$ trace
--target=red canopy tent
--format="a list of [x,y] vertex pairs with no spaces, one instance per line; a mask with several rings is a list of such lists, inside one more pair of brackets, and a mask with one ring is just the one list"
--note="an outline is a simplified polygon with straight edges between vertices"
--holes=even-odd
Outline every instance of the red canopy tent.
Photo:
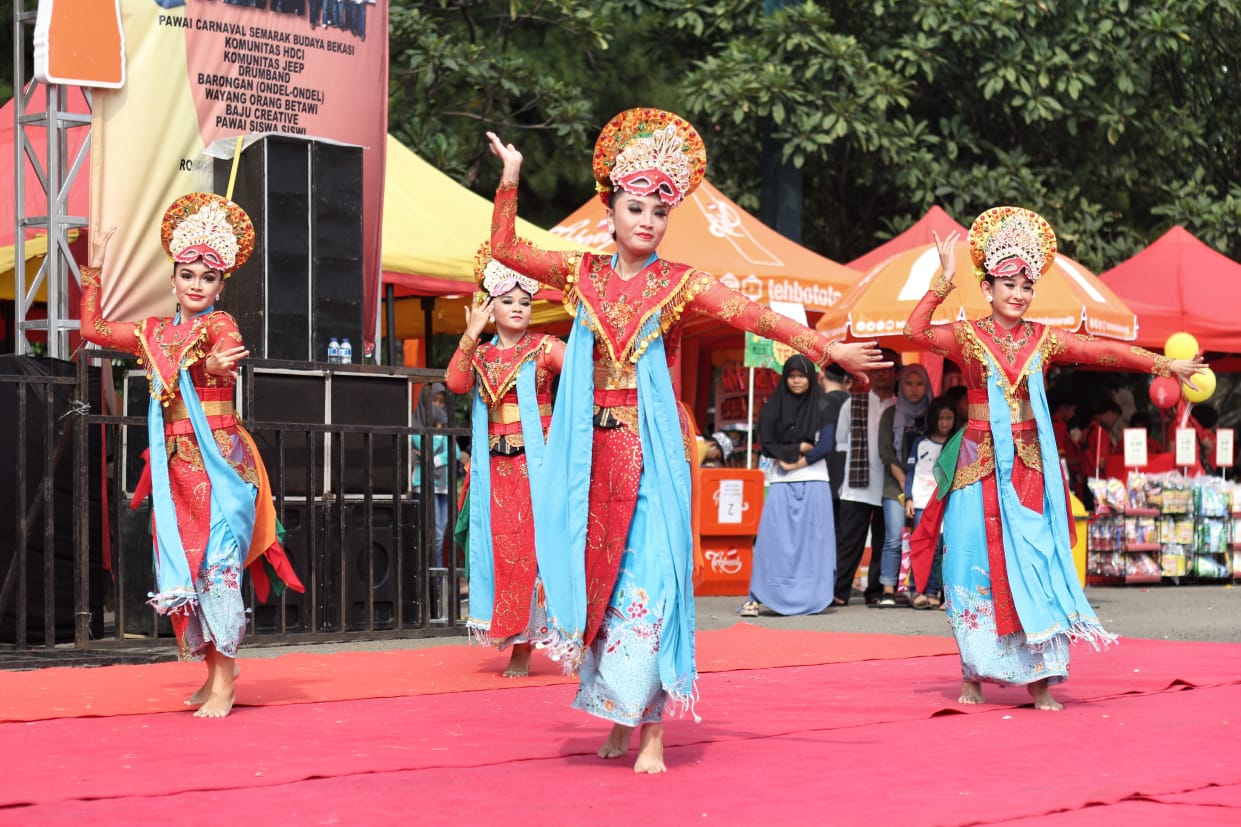
[[964,239],[968,230],[938,206],[932,206],[919,220],[897,236],[847,264],[851,268],[866,273],[898,254],[920,246],[934,243],[934,233],[938,234],[941,239],[955,231]]
[[1160,352],[1169,334],[1186,330],[1195,336],[1203,350],[1235,354],[1241,353],[1241,326],[1237,322],[1235,309],[1241,298],[1241,265],[1206,245],[1181,226],[1175,226],[1144,250],[1099,276],[1138,316],[1137,344]]
[[[15,187],[16,137],[15,101],[11,99],[0,108],[0,178],[8,189],[0,200],[0,299],[15,298],[15,259],[16,207]],[[23,153],[26,185],[24,211],[26,215],[46,215],[48,211],[46,194],[38,184],[31,158]],[[85,165],[70,188],[66,207],[71,215],[85,216],[88,211],[89,181]],[[32,278],[46,249],[46,235],[40,230],[28,229],[24,231],[27,275]],[[68,130],[67,158],[75,158],[90,132],[86,128]],[[72,113],[90,114],[80,87],[70,86],[67,110]],[[46,165],[46,135],[43,129],[32,135],[32,148],[41,171]],[[41,84],[34,91],[31,99],[26,105],[27,112],[43,112],[46,106],[46,87]],[[41,302],[45,291],[41,290],[38,297]]]

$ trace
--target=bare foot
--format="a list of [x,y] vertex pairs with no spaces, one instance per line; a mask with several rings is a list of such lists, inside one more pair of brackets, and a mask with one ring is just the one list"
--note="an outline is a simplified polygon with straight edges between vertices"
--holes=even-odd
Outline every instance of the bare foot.
[[235,694],[232,690],[226,693],[212,692],[200,708],[194,713],[194,717],[209,718],[222,718],[228,716],[234,703]]
[[528,677],[532,648],[532,644],[514,644],[509,664],[501,674],[506,677]]
[[619,724],[615,724],[604,744],[599,749],[597,753],[601,758],[610,759],[621,757],[628,751],[630,738],[633,728]]
[[1028,690],[1035,703],[1035,708],[1044,710],[1055,711],[1060,711],[1064,706],[1054,699],[1051,694],[1048,680],[1044,679],[1027,685]]
[[634,766],[634,773],[654,774],[666,772],[666,766],[664,762],[662,737],[663,733],[662,723],[649,723],[643,725],[641,729],[639,754]]
[[962,684],[961,693],[958,702],[964,704],[981,704],[985,703],[982,688],[980,683],[976,681],[963,680]]
[[207,652],[208,678],[208,694],[202,706],[194,713],[194,717],[211,718],[224,718],[230,713],[235,699],[235,677],[238,671],[235,659],[223,655],[213,648]]
[[[184,700],[184,704],[188,706],[197,706],[203,704],[210,695],[211,673],[209,668],[208,675],[203,684],[198,690]],[[234,681],[240,674],[240,668],[238,662],[234,659],[233,670]]]

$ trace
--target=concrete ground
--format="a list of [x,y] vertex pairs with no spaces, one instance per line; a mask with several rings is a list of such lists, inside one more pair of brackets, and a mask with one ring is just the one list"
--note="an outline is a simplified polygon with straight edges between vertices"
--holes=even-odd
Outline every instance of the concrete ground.
[[[1121,636],[1153,639],[1241,643],[1241,589],[1230,586],[1176,586],[1087,588],[1087,595],[1108,630]],[[847,607],[831,609],[817,615],[784,617],[764,612],[745,621],[769,628],[951,637],[943,611],[917,611],[904,607],[883,609],[866,607],[858,596]],[[241,658],[274,657],[294,651],[388,650],[466,644],[465,635],[391,640],[353,641],[348,643],[289,646],[243,646]],[[699,597],[696,601],[698,630],[723,629],[742,620],[736,613],[745,597]]]

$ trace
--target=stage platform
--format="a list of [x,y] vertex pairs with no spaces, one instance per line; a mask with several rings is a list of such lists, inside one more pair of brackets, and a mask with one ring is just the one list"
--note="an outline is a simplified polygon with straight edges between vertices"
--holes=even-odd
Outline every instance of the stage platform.
[[667,776],[634,776],[633,757],[605,762],[594,754],[609,727],[570,708],[574,684],[537,653],[530,679],[500,678],[506,655],[462,645],[378,652],[302,653],[241,661],[237,706],[227,720],[195,720],[180,702],[201,683],[202,665],[177,663],[0,673],[0,824],[219,824],[220,818],[270,824],[714,824],[1125,825],[1241,823],[1241,644],[1127,640],[1103,653],[1077,647],[1071,680],[1057,689],[1063,712],[1035,711],[1023,688],[987,687],[987,705],[958,705],[959,666],[951,639],[781,630],[741,624],[698,634],[701,722],[677,718],[666,723]]

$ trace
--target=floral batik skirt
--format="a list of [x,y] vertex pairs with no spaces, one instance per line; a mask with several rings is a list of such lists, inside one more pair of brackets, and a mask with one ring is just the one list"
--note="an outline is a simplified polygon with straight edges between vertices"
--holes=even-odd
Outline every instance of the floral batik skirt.
[[[176,508],[178,527],[197,597],[196,605],[189,612],[178,612],[171,617],[183,658],[203,658],[210,643],[222,656],[235,657],[245,632],[246,612],[241,586],[246,549],[242,549],[222,516],[212,514],[210,481],[196,454],[196,445],[192,439],[181,437],[177,443],[177,452],[169,457],[169,486]],[[235,467],[250,468],[253,462],[240,439],[232,431],[218,431],[217,442],[232,447],[224,455]]]
[[1047,678],[1053,685],[1067,678],[1069,665],[1069,641],[1065,635],[1059,635],[1038,646],[1028,645],[1022,632],[1002,636],[998,635],[992,593],[983,500],[983,480],[950,493],[944,517],[944,537],[943,578],[948,618],[960,653],[963,680],[1023,686]]
[[[628,542],[620,563],[620,570],[598,634],[587,650],[580,672],[581,682],[573,707],[626,727],[661,721],[667,695],[662,686],[658,658],[666,601],[663,591],[665,561],[660,558],[660,549],[635,548]],[[646,493],[640,489],[628,537],[643,537],[650,507]]]

